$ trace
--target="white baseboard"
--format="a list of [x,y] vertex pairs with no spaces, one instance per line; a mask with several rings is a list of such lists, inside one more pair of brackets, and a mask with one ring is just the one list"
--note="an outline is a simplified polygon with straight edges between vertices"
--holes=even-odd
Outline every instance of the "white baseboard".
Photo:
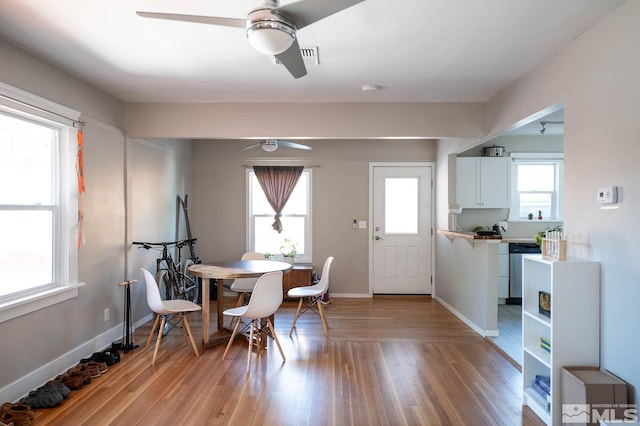
[[373,296],[367,293],[366,294],[358,293],[330,293],[330,298],[372,298]]
[[[75,348],[26,375],[9,384],[0,390],[0,401],[16,401],[25,396],[31,391],[39,387],[56,376],[65,372],[70,368],[78,364],[79,360],[87,357],[94,353],[105,349],[111,346],[112,342],[116,341],[122,338],[123,323],[121,323]],[[139,326],[149,321],[153,317],[151,314],[134,324],[134,329]]]
[[435,300],[442,305],[451,312],[482,337],[495,337],[499,335],[499,330],[485,330],[478,326],[450,305],[438,297],[434,297]]

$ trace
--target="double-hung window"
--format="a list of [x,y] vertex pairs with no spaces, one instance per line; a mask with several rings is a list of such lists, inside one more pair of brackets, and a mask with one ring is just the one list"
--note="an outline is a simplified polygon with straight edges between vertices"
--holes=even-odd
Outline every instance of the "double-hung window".
[[56,119],[58,114],[45,112],[8,99],[3,99],[0,106],[0,232],[2,236],[0,248],[0,322],[61,301],[77,295],[77,250],[75,238],[77,228],[77,190],[75,186],[75,130],[70,119]]
[[537,219],[541,216],[544,221],[562,221],[562,193],[563,159],[561,153],[511,153],[512,171],[511,175],[512,189],[510,220],[519,221]]
[[248,251],[253,251],[272,255],[277,259],[281,258],[281,247],[285,246],[285,239],[295,245],[297,253],[295,258],[297,263],[312,263],[312,224],[311,220],[312,180],[311,169],[305,168],[302,173],[282,212],[281,221],[283,230],[280,234],[272,228],[275,213],[268,201],[253,170],[247,168],[247,247]]

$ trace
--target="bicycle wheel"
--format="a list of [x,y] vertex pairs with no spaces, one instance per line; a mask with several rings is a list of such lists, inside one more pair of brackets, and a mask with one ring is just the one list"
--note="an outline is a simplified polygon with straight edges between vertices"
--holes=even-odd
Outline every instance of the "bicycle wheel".
[[187,259],[182,262],[181,268],[181,272],[180,277],[182,282],[181,284],[181,288],[183,292],[183,298],[198,304],[199,298],[200,287],[198,282],[198,278],[193,276],[189,275],[188,271],[188,267],[194,264],[194,263],[191,259]]
[[159,288],[160,294],[162,300],[168,300],[172,299],[172,287],[170,281],[169,275],[167,270],[159,270],[157,273],[155,278]]
[[[159,270],[156,275],[156,281],[159,287],[160,295],[162,300],[167,300],[172,299],[172,287],[170,282],[169,275],[167,270]],[[168,320],[162,332],[164,337],[169,331],[170,326]]]

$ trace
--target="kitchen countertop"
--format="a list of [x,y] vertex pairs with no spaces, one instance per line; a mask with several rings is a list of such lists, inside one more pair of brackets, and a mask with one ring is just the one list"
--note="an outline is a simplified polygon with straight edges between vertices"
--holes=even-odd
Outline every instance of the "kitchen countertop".
[[502,242],[509,243],[535,243],[535,239],[534,238],[526,237],[504,237],[503,239],[502,237]]
[[502,240],[502,237],[499,235],[479,235],[475,232],[462,231],[458,231],[438,230],[438,233],[445,236],[449,238],[462,238],[470,240]]
[[503,237],[499,235],[490,235],[486,236],[482,235],[477,235],[477,233],[469,231],[460,231],[438,230],[438,234],[444,235],[448,238],[461,238],[469,240],[498,240],[505,243],[530,243],[535,242],[535,239],[530,237]]

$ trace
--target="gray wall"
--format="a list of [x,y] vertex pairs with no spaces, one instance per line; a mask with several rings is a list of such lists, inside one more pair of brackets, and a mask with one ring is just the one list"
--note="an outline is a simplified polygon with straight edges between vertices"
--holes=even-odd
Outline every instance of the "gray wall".
[[[23,387],[41,385],[44,378],[48,378],[78,361],[73,350],[79,350],[85,356],[98,348],[122,322],[122,291],[117,285],[124,276],[124,255],[123,251],[125,222],[124,193],[124,166],[125,140],[122,131],[125,104],[83,82],[0,41],[0,55],[2,62],[0,69],[0,81],[49,99],[82,112],[82,119],[87,122],[84,132],[84,148],[86,191],[84,198],[86,243],[79,251],[78,279],[86,284],[79,289],[78,297],[0,324],[0,334],[4,343],[0,352],[0,395],[4,401],[15,399],[28,390]],[[103,321],[103,311],[107,307],[111,313],[109,322]]]
[[204,260],[223,260],[238,259],[246,249],[246,184],[244,164],[299,164],[320,166],[313,169],[313,264],[319,273],[327,256],[336,257],[332,267],[330,290],[332,294],[363,296],[369,293],[368,256],[369,230],[352,229],[353,218],[368,221],[369,209],[369,163],[386,161],[397,162],[426,162],[435,160],[435,142],[426,140],[308,140],[299,141],[313,147],[313,151],[306,151],[282,148],[269,154],[258,148],[242,152],[243,147],[251,145],[256,141],[222,140],[193,140],[192,207],[190,211],[194,233],[198,238],[199,256]]
[[[189,164],[190,144],[183,141],[153,141],[127,140],[123,134],[124,104],[84,82],[21,51],[0,41],[0,81],[82,112],[81,120],[86,122],[84,133],[84,150],[86,193],[83,198],[86,242],[79,250],[78,280],[85,283],[76,298],[0,323],[0,335],[3,341],[0,357],[0,401],[12,401],[74,365],[82,358],[122,337],[123,307],[123,289],[117,284],[126,278],[142,278],[138,267],[155,268],[156,253],[144,253],[128,249],[131,238],[138,238],[156,241],[175,238],[175,196],[188,192],[190,183]],[[137,322],[147,320],[151,314],[146,304],[143,285],[133,285],[133,319]],[[110,319],[104,322],[104,309],[110,309]],[[125,168],[129,169],[128,180],[125,175]],[[131,260],[126,262],[130,250]]]

